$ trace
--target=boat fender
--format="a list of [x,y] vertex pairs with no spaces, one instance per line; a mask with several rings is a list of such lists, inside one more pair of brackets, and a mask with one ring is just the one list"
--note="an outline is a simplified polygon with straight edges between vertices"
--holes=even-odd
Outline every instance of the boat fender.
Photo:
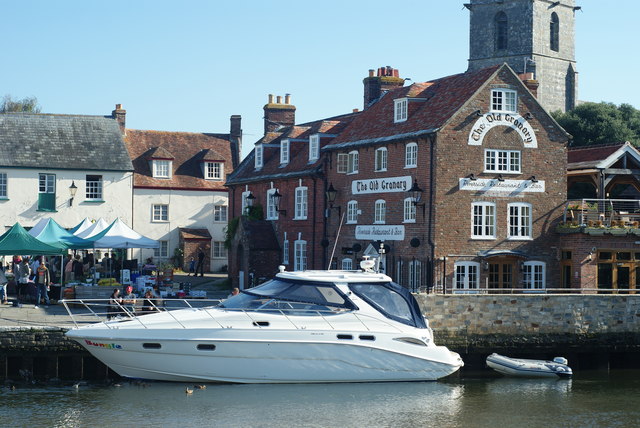
[[568,364],[568,360],[566,358],[562,357],[555,357],[553,360],[553,362],[560,364],[566,365]]

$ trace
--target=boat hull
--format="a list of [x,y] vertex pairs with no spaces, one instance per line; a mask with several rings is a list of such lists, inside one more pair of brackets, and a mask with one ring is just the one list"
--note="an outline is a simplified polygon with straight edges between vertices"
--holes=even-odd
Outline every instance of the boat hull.
[[507,357],[495,353],[488,356],[486,360],[487,366],[504,375],[517,377],[550,378],[568,378],[572,376],[572,370],[565,364],[561,364],[551,361],[527,359],[519,359]]

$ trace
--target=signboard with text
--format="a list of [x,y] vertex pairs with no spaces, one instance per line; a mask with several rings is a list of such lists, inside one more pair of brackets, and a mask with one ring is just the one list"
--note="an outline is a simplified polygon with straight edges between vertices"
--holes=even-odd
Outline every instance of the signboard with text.
[[352,181],[352,195],[364,194],[379,193],[402,192],[406,192],[412,187],[412,180],[410,176],[405,176],[401,177],[388,177],[372,179],[356,180]]
[[508,193],[512,195],[520,193],[536,193],[545,192],[545,181],[519,180],[510,180],[506,179],[501,181],[497,179],[479,179],[472,180],[469,178],[459,178],[459,190],[481,192],[487,192]]
[[404,240],[405,232],[404,226],[400,225],[358,225],[355,230],[356,240]]

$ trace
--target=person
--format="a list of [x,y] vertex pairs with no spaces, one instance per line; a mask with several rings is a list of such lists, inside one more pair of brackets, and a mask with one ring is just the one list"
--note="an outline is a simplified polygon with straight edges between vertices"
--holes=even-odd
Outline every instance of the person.
[[125,290],[125,294],[122,300],[123,304],[127,305],[126,308],[130,315],[134,315],[135,313],[135,309],[136,297],[134,293],[133,292],[133,287],[129,285],[130,286],[126,286]]
[[32,258],[30,266],[31,272],[31,279],[35,282],[36,282],[35,275],[37,270],[40,265],[42,260],[43,260],[43,256],[39,255]]
[[196,263],[194,257],[192,257],[190,258],[189,267],[189,272],[187,276],[189,276],[193,273],[195,277],[195,271]]
[[74,259],[73,261],[72,268],[74,275],[74,280],[79,281],[83,280],[84,272],[84,267],[79,254],[76,254]]
[[198,260],[194,277],[195,276],[198,277],[198,272],[200,272],[200,276],[202,277],[205,275],[203,274],[204,268],[204,261],[205,255],[201,247],[200,247],[198,251],[198,256],[197,254]]
[[118,316],[122,314],[121,303],[122,305],[122,299],[120,295],[120,289],[116,287],[110,296],[108,309],[107,318],[109,320]]
[[142,309],[142,314],[151,313],[159,310],[157,306],[157,302],[155,297],[151,290],[147,289],[147,290],[144,295],[144,299]]
[[17,274],[18,284],[17,298],[19,302],[27,296],[28,292],[28,286],[29,278],[31,274],[31,270],[28,261],[28,257],[24,257],[18,268]]
[[8,281],[2,269],[0,269],[0,300],[1,304],[5,304],[8,303],[7,291],[7,287]]
[[239,288],[235,287],[234,287],[231,292],[228,296],[227,298],[229,298],[235,296],[239,294]]
[[65,279],[67,283],[73,282],[75,280],[74,276],[73,267],[73,257],[71,254],[67,254],[67,259],[64,270],[65,275]]
[[121,262],[118,259],[116,254],[115,253],[111,253],[111,265],[113,273],[113,277],[117,279],[121,278],[120,277],[120,272],[122,268]]
[[45,263],[42,259],[39,266],[36,271],[35,278],[36,285],[37,289],[35,307],[38,308],[42,299],[45,303],[45,308],[48,308],[50,302],[49,298],[48,293],[50,286],[50,272]]

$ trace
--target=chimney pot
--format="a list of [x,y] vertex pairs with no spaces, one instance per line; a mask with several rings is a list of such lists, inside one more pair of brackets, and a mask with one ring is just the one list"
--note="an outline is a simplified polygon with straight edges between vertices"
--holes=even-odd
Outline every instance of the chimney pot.
[[116,110],[121,110],[122,108],[122,104],[116,104],[115,107]]
[[276,98],[276,102],[277,104],[281,104],[282,97],[278,95]]
[[372,77],[374,77],[375,70],[373,69],[369,69],[369,75],[370,79]]
[[354,113],[360,112],[359,111],[359,109],[357,108],[355,108],[351,111]]
[[290,100],[291,96],[290,94],[285,94],[285,104],[290,104]]
[[272,104],[273,103],[273,99],[274,95],[273,94],[269,94],[268,97],[268,104]]

